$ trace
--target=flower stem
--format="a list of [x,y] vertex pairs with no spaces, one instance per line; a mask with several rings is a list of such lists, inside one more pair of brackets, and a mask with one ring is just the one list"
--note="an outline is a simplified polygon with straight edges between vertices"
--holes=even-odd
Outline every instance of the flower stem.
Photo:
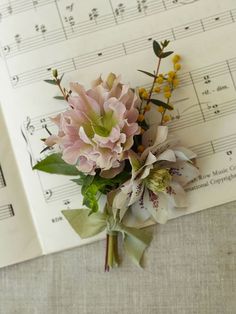
[[110,268],[112,268],[116,266],[118,266],[119,262],[118,249],[118,233],[116,232],[110,232],[112,233],[108,233],[106,239],[106,247],[105,266],[105,272],[109,272]]
[[[147,102],[147,105],[150,103],[151,99],[155,84],[157,76],[158,76],[160,68],[161,62],[161,58],[158,58],[157,69],[156,67],[155,76],[150,90],[149,95]],[[162,51],[163,53],[163,48]]]

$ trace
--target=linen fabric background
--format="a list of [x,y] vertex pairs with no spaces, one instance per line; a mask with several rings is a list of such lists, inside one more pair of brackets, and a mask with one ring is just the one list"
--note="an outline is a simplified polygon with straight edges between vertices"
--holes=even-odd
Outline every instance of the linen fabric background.
[[136,268],[125,256],[121,267],[108,273],[103,272],[105,242],[101,241],[90,245],[33,260],[6,268],[0,270],[0,314],[62,314],[66,313],[75,314],[177,314],[236,314],[236,202],[212,209],[207,210],[173,220],[164,225],[158,225],[154,227],[154,240],[146,254],[144,270]]

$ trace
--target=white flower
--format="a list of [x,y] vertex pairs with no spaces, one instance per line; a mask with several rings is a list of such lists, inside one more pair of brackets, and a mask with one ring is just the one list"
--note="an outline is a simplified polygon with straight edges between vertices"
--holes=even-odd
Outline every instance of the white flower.
[[186,195],[183,187],[199,175],[198,169],[193,165],[192,160],[197,157],[193,152],[180,145],[179,140],[172,136],[168,136],[168,126],[153,126],[146,133],[143,137],[143,144],[147,147],[140,157],[132,151],[129,156],[132,167],[132,178],[122,186],[114,199],[113,204],[114,211],[120,210],[121,220],[126,213],[129,217],[133,217],[140,222],[144,222],[150,219],[160,223],[164,223],[169,219],[171,211],[176,207],[181,208],[187,207]]

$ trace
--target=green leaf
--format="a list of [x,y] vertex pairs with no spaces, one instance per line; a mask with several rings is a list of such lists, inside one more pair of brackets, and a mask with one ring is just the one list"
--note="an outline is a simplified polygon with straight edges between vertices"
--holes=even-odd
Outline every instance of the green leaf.
[[153,48],[154,52],[158,58],[159,56],[160,58],[161,52],[162,54],[162,49],[160,45],[157,41],[154,40],[153,43]]
[[138,71],[147,75],[151,77],[156,78],[156,75],[152,73],[142,70],[138,70]]
[[151,100],[149,101],[155,105],[160,106],[166,109],[171,111],[172,109],[173,111],[173,107],[169,105],[164,102],[157,99],[149,99]]
[[82,186],[81,191],[81,193],[83,197],[83,205],[84,205],[89,208],[93,212],[97,212],[99,209],[98,198],[97,196],[99,192],[103,194],[106,194],[117,187],[122,183],[123,183],[130,177],[129,173],[124,171],[120,174],[115,177],[116,178],[109,179],[100,177],[98,174],[95,176],[88,176],[90,175],[85,176],[84,174],[80,174],[80,176],[81,177],[71,180],[77,184]]
[[164,40],[164,42],[161,42],[162,47],[165,48],[169,45],[170,41],[168,40]]
[[54,80],[50,79],[46,79],[46,80],[43,81],[47,83],[49,84],[56,85],[57,85],[57,82]]
[[65,100],[63,96],[55,96],[52,98],[59,100]]
[[55,153],[47,157],[43,160],[37,163],[33,168],[34,170],[38,170],[49,173],[54,174],[68,175],[71,176],[79,175],[80,173],[75,166],[67,164],[61,157],[61,154]]
[[162,59],[167,57],[174,53],[173,51],[169,51],[167,52],[162,52],[160,56],[161,59],[162,57]]
[[124,247],[127,253],[133,262],[138,266],[142,266],[141,263],[143,255],[145,251],[150,244],[152,240],[152,234],[149,230],[139,229],[127,227],[123,225],[123,230],[125,234],[124,243]]
[[106,224],[107,218],[106,214],[99,212],[90,214],[90,211],[87,209],[76,209],[74,210],[63,210],[62,213],[67,220],[75,231],[82,239],[91,237],[96,235],[102,232],[106,227],[107,223]]

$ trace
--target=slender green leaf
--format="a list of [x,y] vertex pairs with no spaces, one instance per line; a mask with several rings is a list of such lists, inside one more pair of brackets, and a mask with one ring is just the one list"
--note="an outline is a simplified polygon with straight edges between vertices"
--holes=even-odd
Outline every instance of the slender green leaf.
[[155,105],[160,106],[168,110],[173,110],[173,107],[169,105],[164,102],[157,99],[150,99],[151,102]]
[[59,100],[65,100],[63,96],[55,96],[52,98]]
[[157,41],[154,40],[153,43],[153,48],[154,52],[158,58],[159,56],[160,58],[161,52],[162,54],[162,49],[160,45]]
[[37,163],[33,168],[34,170],[38,170],[49,173],[53,174],[57,174],[73,176],[79,175],[80,173],[75,166],[67,164],[61,157],[61,154],[55,153],[47,157],[43,160]]
[[167,57],[174,53],[173,51],[169,51],[167,52],[162,52],[160,56],[161,59],[162,57],[162,59]]
[[47,83],[49,84],[56,85],[57,85],[57,82],[54,80],[50,79],[46,79],[46,80],[43,81]]
[[138,71],[147,75],[151,77],[156,78],[156,75],[152,73],[142,70],[138,70]]

